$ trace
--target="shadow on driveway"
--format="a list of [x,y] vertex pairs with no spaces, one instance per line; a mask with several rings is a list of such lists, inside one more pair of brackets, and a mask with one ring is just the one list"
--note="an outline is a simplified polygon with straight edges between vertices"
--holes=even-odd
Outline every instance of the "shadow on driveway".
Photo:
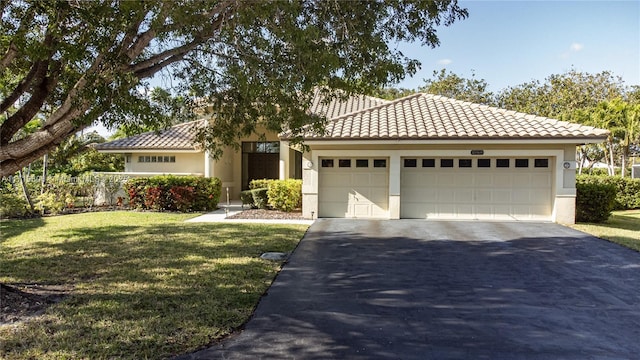
[[640,349],[640,254],[622,247],[556,224],[545,223],[457,222],[409,220],[384,221],[323,219],[316,221],[273,284],[242,332],[204,350],[179,357],[183,359],[293,359],[425,359],[462,358],[485,359],[534,359],[637,358]]

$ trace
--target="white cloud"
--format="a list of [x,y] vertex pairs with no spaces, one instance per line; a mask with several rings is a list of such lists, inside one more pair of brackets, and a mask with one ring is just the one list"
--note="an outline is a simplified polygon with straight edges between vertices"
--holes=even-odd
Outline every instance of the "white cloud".
[[450,59],[446,59],[446,58],[444,59],[440,59],[437,63],[440,65],[448,65],[452,63],[452,60]]
[[577,52],[582,50],[584,46],[584,45],[580,43],[575,43],[575,42],[570,45],[570,50],[574,52]]

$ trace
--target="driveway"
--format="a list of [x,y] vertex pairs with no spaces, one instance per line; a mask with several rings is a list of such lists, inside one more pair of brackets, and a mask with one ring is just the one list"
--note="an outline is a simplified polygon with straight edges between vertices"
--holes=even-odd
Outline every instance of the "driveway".
[[260,304],[243,331],[208,349],[180,357],[184,359],[439,359],[455,358],[476,359],[631,359],[640,355],[640,254],[556,224],[516,222],[461,222],[406,220],[383,221],[322,219],[314,223]]

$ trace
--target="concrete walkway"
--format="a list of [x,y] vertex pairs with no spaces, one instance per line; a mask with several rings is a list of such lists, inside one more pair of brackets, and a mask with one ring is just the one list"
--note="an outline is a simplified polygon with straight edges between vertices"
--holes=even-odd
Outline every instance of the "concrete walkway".
[[188,222],[210,222],[233,223],[248,223],[271,224],[291,224],[310,225],[315,221],[311,220],[289,219],[230,219],[227,217],[240,213],[244,210],[240,201],[235,200],[227,204],[219,204],[219,208],[212,212],[185,221]]
[[637,359],[640,349],[640,253],[556,224],[549,223],[394,220],[386,221],[320,219],[313,224],[260,303],[242,332],[199,352],[183,355],[179,359],[520,359]]

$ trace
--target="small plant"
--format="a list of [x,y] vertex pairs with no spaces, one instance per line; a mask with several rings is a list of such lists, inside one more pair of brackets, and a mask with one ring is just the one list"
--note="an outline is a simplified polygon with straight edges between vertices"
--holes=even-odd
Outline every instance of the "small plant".
[[245,206],[243,205],[248,205],[252,208],[256,208],[256,206],[253,199],[253,195],[251,190],[244,190],[246,191],[241,191],[240,195],[240,199],[242,203],[243,207]]
[[250,190],[253,198],[253,202],[256,208],[262,209],[266,209],[268,204],[268,188],[257,188],[259,189],[254,189]]
[[30,213],[28,205],[24,199],[20,196],[16,194],[12,193],[0,193],[0,218],[19,217],[25,216]]
[[268,188],[271,183],[278,180],[270,179],[255,179],[250,181],[249,188],[250,190],[266,188]]

